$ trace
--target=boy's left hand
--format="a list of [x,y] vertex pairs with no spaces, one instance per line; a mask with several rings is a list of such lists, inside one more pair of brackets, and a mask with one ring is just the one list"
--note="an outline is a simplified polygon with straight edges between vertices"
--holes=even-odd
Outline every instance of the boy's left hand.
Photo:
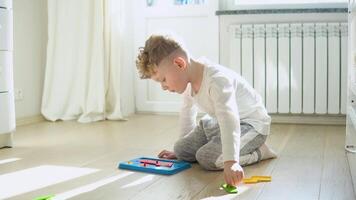
[[170,159],[177,159],[175,153],[171,151],[166,150],[162,150],[164,151],[161,151],[158,155],[159,158]]
[[238,162],[234,161],[225,161],[224,164],[224,178],[226,183],[230,185],[236,186],[242,181],[244,174],[242,167],[240,166]]

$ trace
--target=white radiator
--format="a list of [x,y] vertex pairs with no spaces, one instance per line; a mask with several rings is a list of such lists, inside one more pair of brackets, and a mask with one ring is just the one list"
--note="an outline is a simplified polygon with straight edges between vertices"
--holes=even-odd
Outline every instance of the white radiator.
[[265,103],[269,113],[317,114],[346,114],[347,88],[347,23],[310,23],[284,24],[248,24],[232,25],[229,27],[230,39],[230,45],[229,66],[243,76],[261,95]]

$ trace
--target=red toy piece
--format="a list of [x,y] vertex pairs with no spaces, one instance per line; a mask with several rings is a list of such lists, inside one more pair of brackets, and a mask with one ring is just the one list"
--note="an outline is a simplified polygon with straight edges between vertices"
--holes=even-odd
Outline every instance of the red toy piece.
[[173,163],[171,162],[166,162],[155,160],[142,159],[141,161],[140,159],[140,163],[142,163],[146,165],[146,164],[153,165],[157,166],[157,167],[161,166],[168,167],[172,167],[173,165]]

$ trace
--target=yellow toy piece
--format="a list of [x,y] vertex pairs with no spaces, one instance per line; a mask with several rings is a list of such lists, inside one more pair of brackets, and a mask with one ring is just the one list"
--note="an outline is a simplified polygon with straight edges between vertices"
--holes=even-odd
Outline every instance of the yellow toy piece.
[[245,179],[243,179],[243,183],[248,184],[258,183],[258,180],[257,179],[247,178]]
[[250,178],[255,179],[256,179],[260,182],[270,182],[271,180],[271,176],[253,176]]
[[252,176],[251,178],[247,178],[243,179],[243,183],[247,184],[251,184],[261,182],[270,182],[272,180],[271,176]]

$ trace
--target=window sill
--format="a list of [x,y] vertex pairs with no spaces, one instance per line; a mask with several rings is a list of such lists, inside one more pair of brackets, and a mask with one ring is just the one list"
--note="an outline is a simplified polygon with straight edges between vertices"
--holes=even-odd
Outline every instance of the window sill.
[[259,14],[281,14],[310,13],[343,13],[347,14],[348,10],[347,8],[312,8],[308,9],[268,9],[242,10],[222,10],[216,11],[216,15],[240,15]]
[[317,4],[313,3],[314,4],[267,4],[263,5],[253,4],[249,4],[229,6],[229,5],[225,6],[221,6],[220,10],[216,11],[216,15],[227,15],[250,14],[278,14],[301,13],[347,13],[348,7],[348,3],[321,3]]

